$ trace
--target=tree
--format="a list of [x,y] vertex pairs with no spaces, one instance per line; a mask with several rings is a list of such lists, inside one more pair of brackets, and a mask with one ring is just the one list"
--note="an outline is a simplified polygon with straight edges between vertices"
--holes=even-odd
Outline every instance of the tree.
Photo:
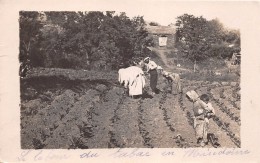
[[40,34],[40,29],[43,25],[41,18],[42,14],[39,12],[27,12],[21,11],[19,14],[19,24],[20,34],[19,32],[20,38],[20,53],[19,58],[20,62],[29,64],[30,63],[29,60],[32,60],[36,57],[33,57],[32,53],[35,47],[36,47],[39,40]]
[[207,39],[210,38],[206,35],[208,34],[204,31],[208,31],[208,28],[206,19],[202,17],[196,17],[192,15],[184,14],[184,15],[177,17],[176,25],[177,27],[177,35],[176,37],[177,41],[181,47],[180,51],[184,53],[186,57],[193,61],[195,65],[197,63],[196,62],[204,59],[207,57],[207,53],[206,53],[210,45]]
[[116,68],[128,65],[129,60],[145,55],[144,52],[145,48],[152,43],[152,38],[148,38],[148,32],[144,29],[145,22],[143,17],[137,16],[132,19],[128,18],[124,12],[117,15],[113,12],[107,11],[109,12],[45,12],[46,19],[45,24],[41,29],[40,47],[43,49],[42,53],[45,57],[45,66],[50,67],[77,68],[98,68],[105,69]]
[[[176,37],[176,41],[180,51],[184,54],[184,57],[187,57],[195,63],[213,57],[226,58],[231,56],[235,48],[230,48],[229,46],[234,43],[234,47],[240,47],[240,36],[239,31],[233,30],[229,30],[225,29],[222,23],[218,19],[214,19],[209,21],[202,17],[196,17],[192,15],[184,14],[184,15],[177,17],[176,26],[177,26]],[[236,48],[239,49],[241,48]]]

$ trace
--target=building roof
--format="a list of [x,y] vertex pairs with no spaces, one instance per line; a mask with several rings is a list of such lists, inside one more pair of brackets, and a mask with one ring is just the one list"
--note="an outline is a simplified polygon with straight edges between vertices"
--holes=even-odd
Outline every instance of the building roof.
[[175,28],[174,28],[170,26],[147,26],[146,28],[149,33],[154,34],[163,34],[168,35],[175,34],[176,31]]

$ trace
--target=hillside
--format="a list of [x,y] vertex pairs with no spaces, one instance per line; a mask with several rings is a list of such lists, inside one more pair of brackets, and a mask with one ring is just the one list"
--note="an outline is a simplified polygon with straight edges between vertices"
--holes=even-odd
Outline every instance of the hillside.
[[[221,147],[240,147],[240,89],[238,83],[234,82],[218,82],[187,80],[183,78],[182,83],[184,94],[175,95],[171,95],[168,86],[161,76],[159,76],[158,87],[162,92],[151,97],[148,84],[146,85],[143,97],[138,99],[133,99],[129,97],[124,93],[124,89],[117,84],[117,72],[103,73],[105,72],[95,72],[80,70],[56,69],[43,69],[33,69],[26,78],[21,79],[21,145],[22,149],[63,149],[80,148],[84,149],[91,148],[134,148],[138,147],[143,148],[178,148],[197,147],[193,126],[192,115],[193,117],[192,104],[185,96],[185,92],[194,89],[200,94],[205,93],[211,93],[213,105],[216,110],[216,117],[210,121],[210,132],[214,132],[217,137]],[[210,144],[206,147],[212,147]],[[149,83],[149,79],[145,82]]]

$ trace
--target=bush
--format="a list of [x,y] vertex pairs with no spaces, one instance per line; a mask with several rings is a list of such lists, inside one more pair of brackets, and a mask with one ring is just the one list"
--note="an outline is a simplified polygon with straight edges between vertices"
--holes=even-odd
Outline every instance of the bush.
[[182,53],[184,57],[189,58],[193,62],[197,62],[205,60],[211,58],[220,58],[225,59],[231,57],[233,52],[240,52],[240,32],[237,30],[233,30],[225,29],[223,25],[216,19],[211,20],[209,21],[202,17],[196,17],[192,15],[184,14],[184,15],[177,17],[176,26],[177,26],[176,37],[176,44],[180,53]]
[[[36,12],[20,12],[20,39],[21,45],[26,42],[26,46],[20,46],[20,58],[21,62],[30,58],[34,58],[30,61],[34,67],[41,66],[45,67],[68,68],[94,68],[98,67],[101,69],[116,69],[123,65],[126,65],[131,60],[145,55],[145,47],[153,45],[152,38],[148,36],[148,32],[144,28],[145,23],[143,17],[138,16],[131,19],[127,17],[125,13],[121,13],[117,15],[113,12],[47,12],[42,13]],[[33,28],[33,34],[29,29]],[[43,20],[39,18],[44,17]],[[27,40],[33,40],[31,42]]]
[[233,48],[227,46],[222,44],[214,44],[216,45],[212,45],[211,48],[210,47],[208,54],[209,52],[209,55],[213,57],[226,59],[227,58],[231,58],[234,51]]
[[211,73],[207,73],[205,74],[189,72],[187,73],[185,73],[181,74],[181,78],[183,79],[190,80],[203,81],[216,82],[214,81],[219,82],[231,82],[239,79],[239,76],[235,75],[236,74],[226,73],[220,76],[215,76]]

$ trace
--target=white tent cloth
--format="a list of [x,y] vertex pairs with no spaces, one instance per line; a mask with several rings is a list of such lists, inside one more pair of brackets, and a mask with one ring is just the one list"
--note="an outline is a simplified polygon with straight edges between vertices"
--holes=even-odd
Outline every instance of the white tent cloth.
[[141,95],[143,93],[143,89],[145,85],[145,82],[144,73],[141,68],[140,68],[136,66],[132,66],[124,69],[119,69],[118,73],[119,75],[119,76],[118,80],[120,84],[123,84],[124,82],[124,87],[127,88],[128,86],[129,90],[129,96],[137,95]]
[[120,84],[123,84],[124,82],[124,86],[126,89],[129,83],[130,74],[128,72],[127,67],[126,69],[122,68],[121,70],[120,68],[118,72],[119,76],[118,80]]
[[128,68],[127,67],[127,71],[130,75],[129,82],[129,96],[137,95],[141,95],[143,93],[143,89],[145,85],[145,79],[143,75],[144,75],[144,73],[141,68],[140,68],[136,66],[132,66]]

